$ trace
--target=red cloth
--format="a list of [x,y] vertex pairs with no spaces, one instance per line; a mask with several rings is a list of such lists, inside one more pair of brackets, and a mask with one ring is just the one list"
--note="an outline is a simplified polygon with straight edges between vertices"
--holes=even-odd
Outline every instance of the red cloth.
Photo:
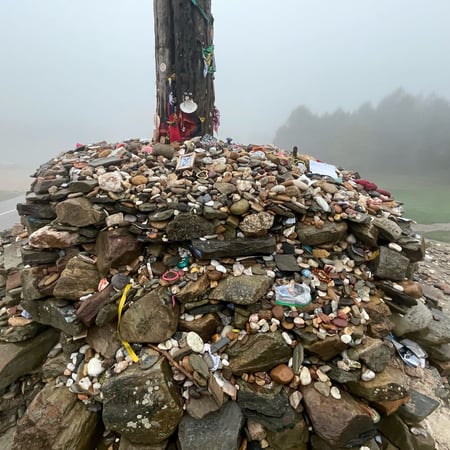
[[190,139],[198,135],[200,131],[201,123],[198,117],[194,113],[190,114],[180,112],[171,114],[169,118],[169,134],[170,142],[182,142]]
[[177,114],[176,113],[172,113],[169,118],[169,139],[171,143],[174,142],[182,142],[181,138],[181,134],[179,126],[179,118]]
[[362,186],[363,186],[366,191],[373,191],[378,189],[377,185],[376,184],[366,180],[362,179],[354,179],[353,181]]

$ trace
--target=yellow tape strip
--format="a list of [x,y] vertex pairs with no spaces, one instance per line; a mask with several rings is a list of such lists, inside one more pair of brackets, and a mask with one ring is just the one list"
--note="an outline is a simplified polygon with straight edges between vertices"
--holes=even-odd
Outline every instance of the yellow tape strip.
[[131,286],[131,284],[127,284],[124,289],[118,306],[118,315],[117,334],[123,345],[125,349],[130,356],[134,362],[138,362],[139,358],[135,353],[129,343],[121,338],[120,335],[119,330],[119,326],[122,314],[122,311],[127,298],[128,291],[130,290]]

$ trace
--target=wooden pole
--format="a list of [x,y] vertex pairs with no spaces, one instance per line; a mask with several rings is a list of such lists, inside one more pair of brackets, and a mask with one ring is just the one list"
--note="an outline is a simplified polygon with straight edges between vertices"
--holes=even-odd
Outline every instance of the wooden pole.
[[[163,129],[169,118],[171,110],[168,106],[170,98],[176,98],[176,107],[183,101],[185,93],[191,93],[193,101],[199,106],[195,114],[201,119],[201,135],[208,134],[213,134],[213,117],[215,104],[214,85],[214,74],[213,65],[205,65],[204,51],[213,47],[213,18],[211,14],[211,0],[154,0],[155,61],[156,65],[156,112]],[[174,96],[170,95],[172,87]]]

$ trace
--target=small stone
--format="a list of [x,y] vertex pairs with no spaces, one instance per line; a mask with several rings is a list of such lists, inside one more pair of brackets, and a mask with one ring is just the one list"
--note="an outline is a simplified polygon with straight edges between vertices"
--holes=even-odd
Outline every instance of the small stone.
[[340,339],[343,343],[348,344],[350,344],[352,340],[352,336],[348,334],[342,334],[340,337]]
[[88,374],[91,377],[96,377],[103,373],[105,369],[102,365],[101,361],[97,358],[94,357],[89,361],[87,366]]
[[312,380],[310,371],[308,367],[304,366],[303,366],[300,371],[300,376],[299,374],[301,386],[305,386],[311,384]]
[[292,345],[293,342],[292,339],[287,332],[283,332],[282,335],[283,338],[287,345]]
[[196,333],[192,331],[187,333],[186,338],[186,343],[189,348],[193,351],[197,353],[199,353],[203,352],[204,344],[203,339]]
[[285,364],[279,364],[279,365],[273,368],[270,372],[270,378],[277,383],[285,385],[290,383],[294,377],[294,373],[291,368],[290,368]]
[[341,393],[338,387],[334,386],[332,386],[330,390],[330,394],[333,398],[338,400],[342,398]]
[[361,375],[361,380],[364,381],[370,381],[374,379],[376,375],[375,372],[369,369],[367,369],[363,371]]
[[326,397],[329,397],[330,393],[330,386],[327,384],[319,381],[314,383],[314,388],[321,394]]
[[398,244],[394,242],[390,242],[388,245],[389,248],[400,253],[403,250],[401,246]]
[[88,391],[91,386],[92,386],[92,382],[91,381],[88,377],[84,377],[78,381],[78,384],[80,388],[86,391]]
[[289,397],[289,402],[292,408],[297,411],[301,405],[301,403],[303,396],[300,391],[294,391]]

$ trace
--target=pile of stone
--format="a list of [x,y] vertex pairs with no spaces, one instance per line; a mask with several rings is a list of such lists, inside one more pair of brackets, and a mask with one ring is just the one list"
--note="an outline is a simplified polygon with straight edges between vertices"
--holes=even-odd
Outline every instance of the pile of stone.
[[2,299],[0,305],[0,411],[3,448],[22,449],[72,448],[169,449],[285,449],[396,448],[434,449],[434,441],[420,424],[440,403],[409,387],[409,376],[418,377],[431,362],[444,377],[450,374],[450,331],[448,318],[413,279],[416,264],[424,257],[425,247],[392,195],[353,172],[325,164],[308,155],[292,155],[271,146],[242,146],[205,137],[174,146],[133,139],[119,144],[98,143],[65,152],[38,168],[25,203],[17,205],[22,224],[3,236]]

